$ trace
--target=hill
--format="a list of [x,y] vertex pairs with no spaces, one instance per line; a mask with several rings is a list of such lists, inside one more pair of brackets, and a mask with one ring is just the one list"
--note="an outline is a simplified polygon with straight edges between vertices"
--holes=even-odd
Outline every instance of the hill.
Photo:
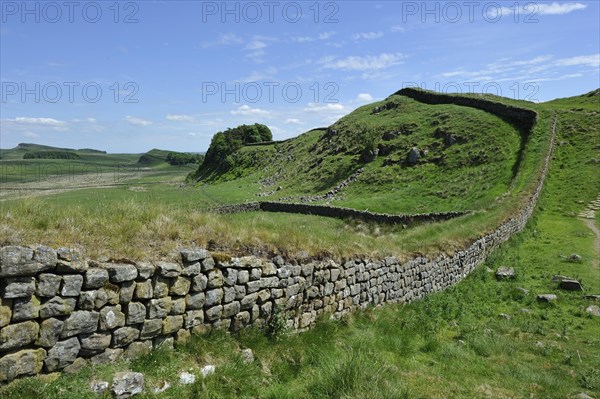
[[87,148],[81,149],[65,148],[29,143],[21,143],[11,149],[0,149],[0,159],[5,160],[23,159],[23,156],[27,153],[59,152],[67,152],[74,153],[78,155],[97,154],[107,154],[105,151]]
[[[495,198],[508,190],[518,165],[522,142],[521,133],[517,126],[484,110],[452,104],[426,104],[399,92],[381,101],[363,106],[338,121],[326,129],[315,129],[282,143],[247,146],[241,148],[230,157],[230,161],[213,170],[199,170],[194,177],[207,185],[235,180],[261,185],[261,194],[274,199],[323,194],[362,171],[338,200],[339,205],[384,212],[405,212],[458,210],[479,208],[493,202]],[[526,108],[532,103],[523,103]]]

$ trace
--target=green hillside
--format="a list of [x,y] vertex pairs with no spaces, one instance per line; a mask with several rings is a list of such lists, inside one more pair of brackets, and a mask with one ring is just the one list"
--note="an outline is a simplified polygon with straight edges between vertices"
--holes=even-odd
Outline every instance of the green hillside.
[[[279,189],[267,199],[323,193],[329,190],[361,169],[365,171],[343,193],[337,204],[345,206],[383,212],[404,212],[458,210],[480,208],[490,203],[510,186],[521,143],[519,131],[513,126],[496,116],[481,110],[457,105],[427,105],[402,95],[395,94],[380,102],[363,106],[338,121],[327,129],[316,129],[281,143],[243,147],[232,156],[233,162],[214,170],[199,170],[194,177],[206,184],[220,183],[237,179],[244,182],[255,183],[261,182],[267,193],[271,187]],[[418,160],[411,162],[410,153],[414,147]]]

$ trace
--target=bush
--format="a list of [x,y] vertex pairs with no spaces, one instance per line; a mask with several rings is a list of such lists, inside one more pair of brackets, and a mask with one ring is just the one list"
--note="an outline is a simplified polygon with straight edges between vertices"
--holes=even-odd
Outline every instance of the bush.
[[186,153],[171,152],[167,155],[166,160],[170,165],[184,165],[188,164],[199,163],[201,159],[204,160],[204,155],[196,154],[197,155]]
[[201,168],[208,167],[215,167],[225,161],[227,157],[235,152],[245,145],[259,142],[272,141],[272,134],[270,130],[266,125],[258,124],[252,125],[242,125],[232,129],[230,128],[223,132],[216,133],[213,137],[209,148],[203,161]]
[[79,155],[73,152],[65,151],[37,151],[33,152],[28,152],[24,154],[23,159],[80,159]]

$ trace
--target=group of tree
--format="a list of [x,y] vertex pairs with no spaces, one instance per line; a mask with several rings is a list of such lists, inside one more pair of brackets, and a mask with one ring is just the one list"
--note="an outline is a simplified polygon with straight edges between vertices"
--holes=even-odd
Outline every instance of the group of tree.
[[170,152],[166,157],[166,161],[171,165],[184,165],[188,164],[201,163],[204,159],[204,155],[200,154],[194,154],[174,152]]
[[76,153],[67,151],[31,151],[33,152],[28,152],[24,154],[23,159],[78,159],[82,158]]
[[229,156],[245,145],[255,143],[272,141],[272,133],[266,125],[260,124],[255,124],[251,125],[243,125],[233,128],[229,128],[225,131],[216,133],[213,137],[209,148],[205,156],[204,161],[201,167],[215,167],[222,164]]

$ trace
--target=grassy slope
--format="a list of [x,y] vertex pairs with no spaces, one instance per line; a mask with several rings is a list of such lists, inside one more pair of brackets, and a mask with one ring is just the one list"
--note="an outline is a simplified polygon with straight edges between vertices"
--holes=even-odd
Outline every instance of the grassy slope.
[[[87,387],[92,379],[111,379],[114,372],[127,369],[145,373],[147,393],[137,397],[152,398],[151,389],[166,379],[174,384],[160,398],[230,398],[234,397],[295,398],[541,398],[565,399],[582,391],[600,398],[600,319],[586,314],[584,310],[591,302],[582,299],[581,294],[561,291],[549,280],[554,273],[567,274],[581,279],[588,293],[600,293],[600,271],[591,264],[595,256],[592,233],[574,215],[598,193],[597,165],[588,161],[598,157],[598,115],[572,113],[569,108],[581,99],[576,98],[571,102],[542,104],[539,108],[558,109],[559,117],[558,142],[569,142],[557,147],[540,205],[527,229],[494,254],[487,262],[458,286],[408,306],[388,306],[359,313],[341,321],[323,321],[315,330],[295,336],[282,336],[277,340],[268,338],[260,331],[248,330],[234,336],[218,333],[197,337],[174,352],[158,351],[137,361],[93,368],[87,367],[75,376],[26,378],[0,389],[2,398],[37,398],[41,394],[55,398],[106,398],[91,393]],[[204,364],[217,364],[217,373],[190,386],[179,385],[177,376],[180,371],[198,371]],[[518,274],[514,282],[497,282],[485,268],[515,267]],[[253,364],[243,364],[236,350],[241,347],[251,347],[257,357]],[[559,296],[558,303],[550,305],[537,304],[535,294],[552,292]],[[583,263],[568,263],[558,256],[574,252],[583,255]],[[516,287],[528,288],[530,294],[522,295]],[[500,317],[500,313],[509,314],[510,320]],[[600,111],[597,101],[592,108]]]

